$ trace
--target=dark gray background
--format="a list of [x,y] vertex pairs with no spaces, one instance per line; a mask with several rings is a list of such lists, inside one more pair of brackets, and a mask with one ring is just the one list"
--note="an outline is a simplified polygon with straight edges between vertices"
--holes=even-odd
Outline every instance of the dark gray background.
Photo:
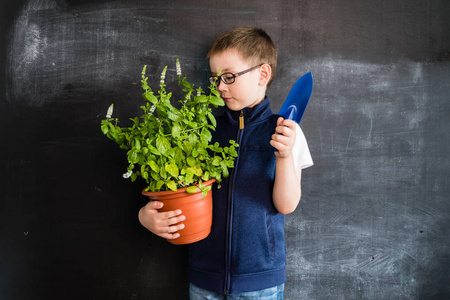
[[323,1],[101,1],[51,0],[3,1],[0,8],[0,98],[0,299],[187,299],[186,246],[173,246],[142,228],[137,219],[137,211],[147,200],[139,194],[143,185],[121,179],[127,165],[124,153],[100,132],[100,122],[110,104],[115,103],[115,114],[126,124],[128,118],[141,111],[140,73],[144,64],[148,64],[148,77],[157,80],[163,67],[169,65],[168,82],[175,77],[175,58],[180,57],[184,74],[197,85],[205,85],[209,70],[205,56],[208,46],[218,34],[235,26],[257,26],[266,29],[276,43],[279,54],[278,77],[268,92],[275,112],[279,110],[295,80],[308,71],[313,72],[315,87],[301,124],[316,165],[303,173],[303,196],[300,206],[286,221],[288,261],[285,299],[450,299],[450,201],[449,159],[450,101],[450,2],[443,0]]

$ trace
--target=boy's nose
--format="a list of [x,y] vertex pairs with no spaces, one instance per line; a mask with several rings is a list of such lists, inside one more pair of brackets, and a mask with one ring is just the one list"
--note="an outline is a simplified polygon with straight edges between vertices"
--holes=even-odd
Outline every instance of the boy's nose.
[[226,86],[226,84],[222,82],[223,81],[219,79],[218,82],[218,86],[217,84],[216,90],[220,91],[224,91],[222,90],[226,89],[227,84]]

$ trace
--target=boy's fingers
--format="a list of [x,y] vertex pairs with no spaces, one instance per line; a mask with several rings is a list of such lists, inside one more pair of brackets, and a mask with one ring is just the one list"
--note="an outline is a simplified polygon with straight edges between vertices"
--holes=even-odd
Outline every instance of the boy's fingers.
[[289,127],[283,126],[279,126],[277,127],[276,128],[276,132],[279,134],[281,134],[285,136],[291,136],[293,132],[292,131]]
[[288,119],[282,119],[281,124],[280,122],[279,126],[285,126],[289,128],[290,129],[295,131],[295,123],[296,125],[295,121]]
[[285,151],[287,148],[282,142],[274,140],[271,140],[270,145],[271,143],[271,147],[272,146],[279,151]]
[[282,117],[279,117],[277,120],[277,126],[281,126],[281,125],[283,121],[284,120],[286,120]]
[[181,235],[177,232],[179,231],[183,229],[184,229],[185,225],[183,224],[176,224],[178,225],[173,225],[162,227],[160,232],[158,235],[161,237],[168,239],[174,239],[179,237]]
[[164,204],[162,202],[158,201],[151,201],[146,205],[148,209],[158,209],[162,208]]
[[[158,214],[160,220],[169,219],[171,219],[180,215],[181,215],[182,211],[178,209],[176,210],[175,210],[164,212],[154,212]],[[163,207],[163,203],[158,201],[150,201],[146,206],[145,208],[149,210],[157,210]],[[181,219],[177,219],[175,220],[180,220],[174,223],[176,223],[180,221],[181,220],[184,220],[184,216],[180,216],[183,218]]]
[[180,216],[167,218],[163,218],[164,221],[165,219],[166,224],[170,226],[171,225],[179,223],[185,220],[185,216],[183,215]]
[[159,215],[161,219],[170,219],[178,216],[182,214],[181,210],[172,210],[174,211],[160,212],[160,215]]
[[170,233],[174,233],[180,230],[184,229],[184,224],[179,224],[177,225],[169,226],[167,232]]
[[287,131],[285,135],[284,133],[286,132],[283,131],[279,132],[284,134],[281,134],[277,133],[272,135],[272,140],[276,142],[278,142],[284,144],[288,144],[290,140],[290,134],[287,133]]
[[181,235],[178,233],[172,233],[174,234],[168,233],[162,233],[158,235],[160,236],[160,237],[171,240],[174,239],[178,238]]

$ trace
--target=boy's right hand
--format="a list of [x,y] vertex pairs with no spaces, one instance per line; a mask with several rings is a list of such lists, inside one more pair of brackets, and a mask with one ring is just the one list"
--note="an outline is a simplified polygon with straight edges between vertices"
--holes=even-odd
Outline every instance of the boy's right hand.
[[168,239],[174,239],[179,238],[180,234],[176,232],[184,228],[184,224],[176,224],[185,220],[185,216],[181,214],[181,210],[177,210],[165,212],[160,212],[157,210],[163,207],[163,203],[158,201],[149,201],[145,206],[140,209],[138,216],[140,223],[146,228],[153,233],[163,238]]

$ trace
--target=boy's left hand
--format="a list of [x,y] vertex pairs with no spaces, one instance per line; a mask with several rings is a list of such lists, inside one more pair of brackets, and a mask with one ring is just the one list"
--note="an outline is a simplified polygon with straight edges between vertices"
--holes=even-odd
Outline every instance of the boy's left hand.
[[282,118],[284,117],[279,117],[277,121],[276,133],[272,135],[272,139],[270,143],[274,148],[278,150],[275,154],[278,157],[282,158],[286,158],[292,155],[292,149],[294,145],[296,136],[296,125],[295,121]]

